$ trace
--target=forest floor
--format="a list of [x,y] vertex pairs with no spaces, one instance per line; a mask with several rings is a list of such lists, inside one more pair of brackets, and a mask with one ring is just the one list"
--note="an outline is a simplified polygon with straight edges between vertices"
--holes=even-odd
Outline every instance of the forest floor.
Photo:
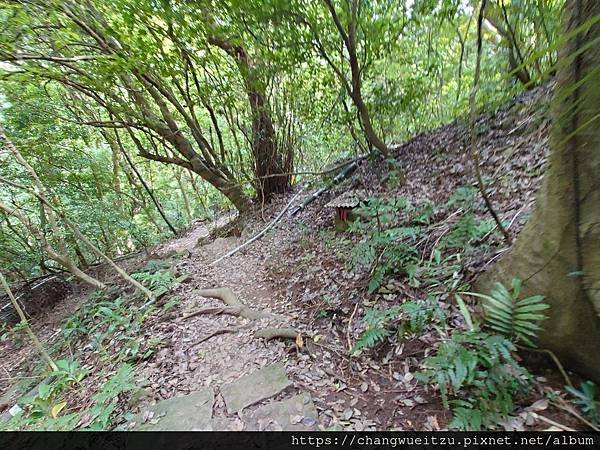
[[[152,403],[212,388],[214,394],[212,429],[247,430],[243,416],[229,411],[220,392],[225,385],[280,361],[291,383],[271,395],[270,402],[307,392],[317,411],[316,422],[307,424],[321,429],[370,430],[445,430],[450,417],[435,389],[414,379],[423,359],[432,352],[438,339],[432,329],[402,342],[389,340],[369,351],[350,356],[352,348],[365,328],[360,319],[371,305],[393,305],[405,299],[423,298],[427,292],[398,275],[386,281],[384,289],[368,294],[369,272],[349,265],[348,249],[355,242],[345,233],[336,233],[333,224],[334,211],[324,206],[351,186],[366,190],[370,196],[389,198],[403,196],[413,204],[446,204],[459,187],[473,185],[472,166],[468,153],[468,128],[459,120],[417,137],[395,148],[394,156],[407,177],[403,185],[389,183],[388,168],[381,162],[366,161],[351,178],[316,200],[294,217],[287,215],[261,239],[216,264],[210,264],[263,229],[287,204],[292,194],[281,197],[249,213],[240,237],[219,238],[201,245],[196,244],[215,224],[196,223],[181,237],[162,244],[123,264],[129,271],[136,271],[150,259],[170,261],[177,273],[189,276],[158,303],[158,308],[145,319],[135,338],[154,345],[151,355],[134,363],[134,380],[141,389],[133,402],[130,395],[120,396],[119,413],[142,411],[141,422],[152,422],[152,416],[142,412]],[[477,125],[481,163],[493,203],[515,237],[530,213],[543,172],[547,149],[549,119],[547,110],[548,88],[526,93],[500,110],[482,116]],[[529,394],[520,400],[514,420],[504,428],[548,430],[552,421],[569,428],[582,429],[578,420],[546,401],[549,394],[563,396],[564,382],[553,365],[543,358],[522,355],[536,382]],[[9,387],[30,374],[37,357],[31,348],[7,340],[0,343],[2,404],[9,407],[19,392]],[[85,410],[91,395],[109,374],[101,370],[106,363],[91,346],[60,345],[59,356],[77,356],[89,373],[68,401],[73,410]],[[498,232],[492,230],[460,264],[460,277],[470,283],[507,250]],[[61,322],[83,305],[87,293],[81,290],[34,321],[34,330],[47,345],[60,338]],[[223,301],[201,295],[204,288],[229,287],[242,304],[272,316],[253,320],[223,313]],[[267,327],[288,327],[297,330],[303,339],[265,339],[254,337],[254,333]],[[454,219],[450,213],[434,222],[435,233],[423,247],[430,253],[435,240],[441,239]],[[461,324],[461,315],[448,297],[444,306],[452,323]],[[274,420],[261,420],[256,429],[282,429]],[[108,344],[107,353],[119,351],[120,343],[117,336]],[[479,217],[487,217],[483,206],[478,203],[475,209]],[[121,428],[127,428],[136,418],[121,419]],[[298,203],[311,194],[305,192],[298,199]],[[191,315],[204,307],[212,310]],[[260,407],[262,400],[248,409]],[[77,426],[85,426],[85,416]]]

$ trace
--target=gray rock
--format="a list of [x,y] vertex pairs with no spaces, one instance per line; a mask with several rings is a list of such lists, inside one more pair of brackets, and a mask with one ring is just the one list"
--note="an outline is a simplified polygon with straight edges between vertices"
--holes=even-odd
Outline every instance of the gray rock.
[[247,429],[243,421],[238,417],[233,418],[227,417],[213,417],[212,421],[212,425],[213,431],[243,431]]
[[205,389],[207,390],[198,391],[185,396],[175,397],[159,402],[152,406],[142,409],[135,419],[136,424],[133,430],[146,431],[212,431],[211,421],[214,396],[212,389]]
[[242,417],[246,425],[246,430],[253,431],[309,431],[317,429],[318,417],[316,408],[309,394],[303,393],[282,401],[267,404],[247,413],[243,413]]
[[223,385],[220,392],[224,399],[227,409],[230,414],[236,413],[246,407],[277,394],[291,384],[288,378],[282,363],[275,363],[230,383]]

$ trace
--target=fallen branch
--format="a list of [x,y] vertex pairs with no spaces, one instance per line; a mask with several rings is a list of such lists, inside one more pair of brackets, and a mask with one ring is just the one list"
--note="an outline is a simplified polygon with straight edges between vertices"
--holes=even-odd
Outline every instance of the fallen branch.
[[266,227],[260,232],[250,239],[241,245],[232,250],[216,260],[209,264],[209,266],[213,266],[224,259],[229,257],[236,253],[243,248],[255,241],[259,239],[280,220],[298,196],[302,193],[306,186],[303,186],[291,199],[288,203],[273,221]]
[[350,336],[351,331],[351,327],[353,319],[357,311],[358,305],[358,301],[355,305],[354,309],[349,319],[346,331],[346,336],[348,347],[348,351],[351,352],[353,347]]
[[589,421],[583,417],[568,404],[565,400],[558,396],[558,401],[554,403],[559,408],[575,417],[585,424],[593,430],[600,433],[600,428]]
[[13,294],[13,293],[1,272],[0,273],[0,283],[5,291],[18,314],[22,324],[24,324],[26,331],[33,343],[36,350],[38,350],[42,358],[54,372],[58,370],[58,368],[53,359],[49,355],[37,337],[33,332],[29,323],[24,313]]

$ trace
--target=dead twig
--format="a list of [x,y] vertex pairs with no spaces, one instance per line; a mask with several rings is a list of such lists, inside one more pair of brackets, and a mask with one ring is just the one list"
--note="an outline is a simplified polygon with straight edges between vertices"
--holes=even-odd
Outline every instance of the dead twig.
[[596,426],[589,421],[583,417],[577,412],[563,399],[559,397],[559,402],[555,402],[555,405],[559,408],[575,417],[576,418],[596,432],[600,432],[600,427]]
[[525,350],[537,353],[544,353],[548,355],[553,361],[569,387],[574,388],[572,383],[563,366],[557,357],[551,350],[547,349],[541,349],[522,346],[518,345],[517,347],[522,350]]
[[538,413],[532,412],[528,413],[534,417],[546,423],[556,427],[564,431],[572,432],[577,431],[571,428],[554,421]]
[[349,353],[352,349],[352,345],[350,335],[350,331],[353,319],[356,313],[358,306],[358,301],[355,305],[354,309],[349,319],[348,325],[346,331],[346,336],[348,347],[348,351]]

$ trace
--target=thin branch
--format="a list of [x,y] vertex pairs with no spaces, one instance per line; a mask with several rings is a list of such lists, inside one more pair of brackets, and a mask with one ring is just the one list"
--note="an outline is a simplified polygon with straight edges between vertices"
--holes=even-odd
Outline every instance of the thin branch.
[[476,106],[475,101],[479,86],[481,60],[482,46],[482,24],[487,0],[482,0],[477,23],[477,42],[476,65],[473,84],[469,99],[470,109],[470,125],[471,139],[470,152],[473,163],[478,186],[487,208],[504,237],[506,244],[511,245],[511,239],[509,234],[503,225],[490,200],[482,177],[480,165],[479,154],[477,147],[477,137],[475,128],[476,114]]
[[19,315],[21,322],[25,324],[25,328],[27,333],[33,342],[34,345],[48,365],[53,371],[57,371],[58,367],[46,351],[37,337],[33,332],[27,319],[22,309],[18,303],[7,282],[1,271],[0,272],[0,281],[18,315]]

